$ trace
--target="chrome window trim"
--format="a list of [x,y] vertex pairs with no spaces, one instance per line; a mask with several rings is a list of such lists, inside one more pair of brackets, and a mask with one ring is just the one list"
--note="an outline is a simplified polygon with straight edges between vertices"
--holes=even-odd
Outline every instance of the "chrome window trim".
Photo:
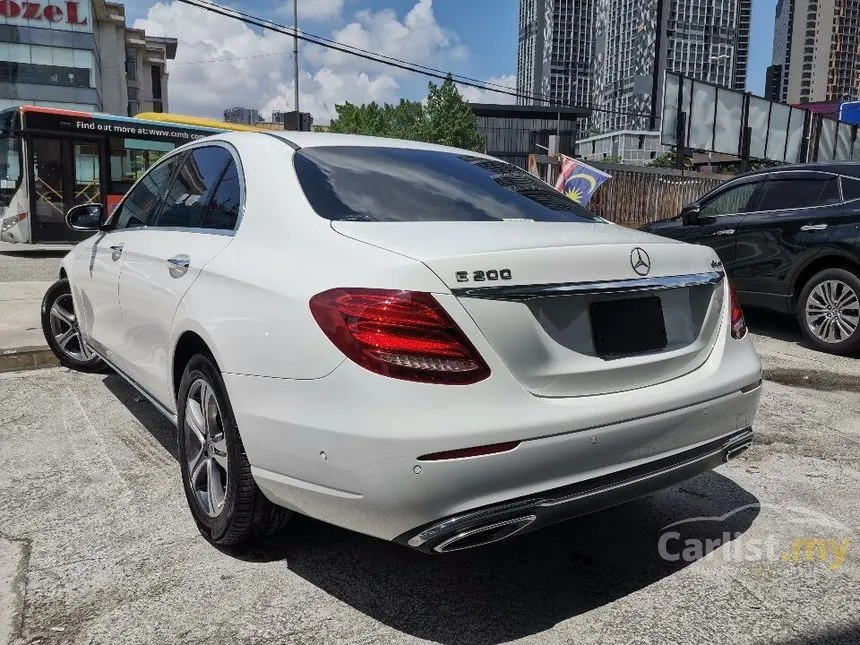
[[[161,227],[149,225],[120,228],[112,228],[109,232],[124,232],[146,230],[158,230],[223,235],[232,237],[236,235],[244,218],[247,192],[244,169],[237,149],[230,142],[219,140],[212,141],[200,141],[192,142],[179,146],[162,157],[145,172],[131,187],[117,206],[117,210],[121,209],[127,197],[144,178],[157,167],[163,163],[167,163],[169,159],[188,153],[200,148],[216,146],[224,148],[229,152],[237,168],[240,186],[240,203],[239,212],[236,223],[233,229],[206,229],[195,227]],[[171,183],[175,176],[171,175]]]
[[660,277],[626,279],[622,280],[564,283],[541,285],[470,287],[451,289],[454,296],[461,297],[506,300],[524,300],[536,298],[556,297],[572,295],[600,295],[657,291],[717,284],[725,277],[723,272],[714,271],[702,273]]

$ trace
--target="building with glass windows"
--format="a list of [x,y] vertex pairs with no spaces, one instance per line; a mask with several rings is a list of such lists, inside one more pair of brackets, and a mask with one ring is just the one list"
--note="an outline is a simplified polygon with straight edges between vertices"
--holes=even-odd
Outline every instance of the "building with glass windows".
[[793,104],[860,100],[860,3],[856,0],[779,0],[776,9],[772,61],[767,73],[767,98]]
[[168,79],[165,62],[176,57],[177,39],[150,37],[142,30],[126,28],[124,5],[100,0],[50,0],[44,1],[2,0],[0,4],[0,109],[21,105],[32,105],[134,116],[140,112],[168,112]]

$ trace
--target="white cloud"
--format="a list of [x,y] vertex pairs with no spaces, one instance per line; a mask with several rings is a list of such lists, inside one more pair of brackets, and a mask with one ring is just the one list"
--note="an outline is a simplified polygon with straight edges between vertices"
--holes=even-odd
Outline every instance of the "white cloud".
[[[344,0],[300,0],[298,7],[298,12],[299,26],[301,27],[303,21],[324,21],[336,19],[340,17],[344,6]],[[288,18],[292,25],[294,1],[288,1],[277,10],[278,14]]]
[[[256,31],[241,22],[174,1],[162,1],[151,7],[144,19],[135,20],[134,28],[144,28],[149,35],[176,37],[179,41],[176,60],[168,62],[169,84],[169,111],[179,113],[222,118],[224,109],[235,106],[259,107],[266,117],[273,109],[293,109],[293,91],[292,38],[272,31]],[[334,105],[346,101],[355,103],[396,101],[407,72],[308,43],[299,43],[300,80],[300,110],[311,112],[318,123],[328,122],[335,114]],[[432,66],[440,66],[445,57],[462,59],[469,54],[456,35],[442,28],[436,20],[431,0],[415,0],[414,6],[401,18],[391,9],[358,11],[348,23],[330,34],[331,38],[366,50]],[[305,18],[337,18],[343,10],[344,0],[299,0],[299,12],[306,11]],[[280,8],[293,9],[288,2]]]
[[[458,85],[457,86],[461,94],[467,102],[474,103],[514,104],[516,101],[516,97],[509,94],[500,93],[487,89],[480,89],[469,86]],[[512,74],[500,76],[492,77],[486,80],[485,83],[516,90],[516,76]]]
[[[334,31],[331,38],[340,43],[370,52],[403,60],[425,64],[442,62],[445,53],[461,61],[468,56],[468,51],[459,41],[457,35],[442,28],[436,20],[432,0],[418,0],[401,21],[393,10],[387,8],[377,12],[365,10],[356,13],[352,22]],[[312,46],[308,51],[309,60],[317,65],[335,68],[359,68],[367,71],[385,69],[387,74],[402,75],[409,72],[385,66],[326,48]]]

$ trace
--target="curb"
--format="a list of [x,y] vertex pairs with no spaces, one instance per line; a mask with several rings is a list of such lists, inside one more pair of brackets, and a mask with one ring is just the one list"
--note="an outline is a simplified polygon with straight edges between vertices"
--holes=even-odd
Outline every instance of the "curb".
[[36,346],[32,347],[25,347],[6,349],[0,350],[0,373],[52,367],[57,367],[59,363],[54,354],[47,346]]

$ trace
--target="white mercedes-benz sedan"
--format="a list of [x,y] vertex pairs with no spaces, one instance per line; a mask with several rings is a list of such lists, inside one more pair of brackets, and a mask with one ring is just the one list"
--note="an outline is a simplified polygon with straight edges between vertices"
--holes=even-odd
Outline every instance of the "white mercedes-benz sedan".
[[69,226],[94,233],[65,257],[59,281],[46,294],[41,314],[46,337],[62,364],[80,370],[113,369],[177,425],[179,463],[190,510],[203,536],[219,545],[239,544],[277,529],[295,512],[433,554],[479,546],[642,496],[716,467],[748,448],[761,389],[761,367],[731,287],[714,250],[609,224],[523,170],[484,154],[416,142],[333,134],[287,132],[220,134],[186,144],[163,157],[142,176],[110,215],[98,204],[76,206],[66,215]]

